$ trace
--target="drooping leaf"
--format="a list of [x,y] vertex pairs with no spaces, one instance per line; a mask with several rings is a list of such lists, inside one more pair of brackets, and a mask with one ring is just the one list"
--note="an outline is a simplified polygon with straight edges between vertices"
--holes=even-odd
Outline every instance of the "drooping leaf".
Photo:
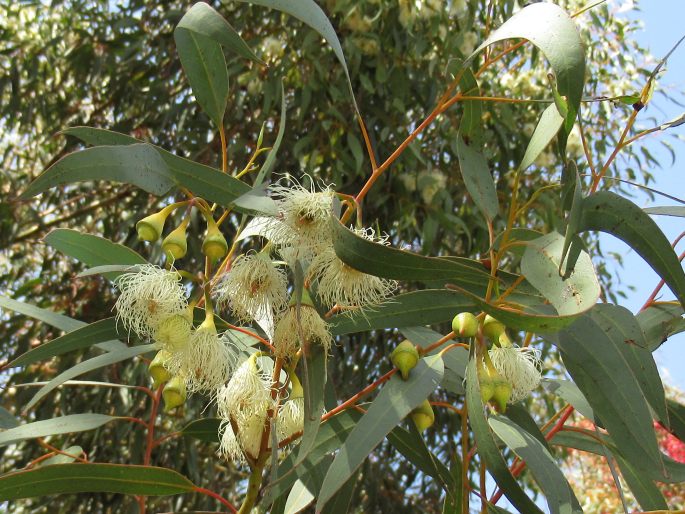
[[564,10],[554,4],[545,2],[531,4],[521,9],[490,35],[467,59],[468,64],[481,50],[495,42],[516,38],[527,39],[541,50],[554,70],[558,93],[567,98],[568,109],[565,126],[567,134],[571,129],[582,98],[585,74],[585,54],[578,30],[574,22]]
[[456,144],[459,165],[466,189],[476,205],[488,220],[493,220],[497,215],[499,211],[499,204],[493,178],[489,167],[485,158],[476,150],[466,145],[459,135]]
[[595,230],[605,232],[622,240],[637,252],[654,270],[666,283],[685,308],[685,274],[676,254],[669,241],[655,222],[636,205],[628,200],[612,192],[602,191],[584,198],[582,209],[582,217],[578,231]]
[[617,463],[623,478],[643,510],[647,511],[658,510],[667,510],[668,506],[663,495],[655,483],[641,471],[639,467],[633,466],[619,455],[614,454]]
[[20,425],[19,420],[10,412],[6,409],[0,405],[0,429],[9,429],[14,428]]
[[576,384],[569,380],[559,379],[543,379],[543,386],[550,392],[560,397],[569,404],[574,407],[574,409],[587,418],[594,421],[595,417],[592,408],[585,397]]
[[658,206],[656,207],[644,208],[643,210],[646,214],[655,215],[661,215],[679,217],[685,217],[685,206]]
[[77,445],[74,445],[62,450],[64,453],[55,455],[46,459],[38,464],[40,466],[45,466],[70,463],[74,462],[77,458],[83,454],[83,448]]
[[[174,39],[180,60],[191,87],[196,100],[214,123],[217,128],[222,127],[224,114],[226,109],[229,83],[227,69],[224,55],[221,45],[214,40],[195,29],[195,25],[204,23],[190,9],[191,19],[184,25],[179,24],[174,31]],[[206,8],[200,7],[194,11],[210,12],[214,10],[207,6]],[[198,2],[195,7],[204,5]]]
[[172,188],[174,184],[166,164],[154,147],[144,143],[124,147],[114,146],[99,146],[68,154],[56,162],[35,179],[20,196],[21,199],[27,199],[56,186],[72,183],[94,180],[105,180],[132,184],[151,194],[164,195]]
[[219,418],[201,418],[193,421],[186,425],[181,431],[183,435],[207,442],[216,443],[220,442],[218,433],[221,421]]
[[[185,187],[197,195],[211,202],[215,202],[225,207],[230,205],[239,197],[251,191],[250,187],[245,183],[225,173],[213,168],[176,155],[164,149],[148,144],[157,151],[166,165],[170,178],[175,185]],[[130,145],[143,142],[130,136],[102,129],[97,129],[89,127],[72,127],[62,132],[62,134],[75,136],[86,143],[94,145]],[[242,213],[242,208],[235,208]]]
[[564,475],[545,446],[541,442],[515,423],[504,417],[491,415],[488,422],[494,432],[512,451],[524,461],[533,474],[537,483],[545,494],[550,512],[554,514],[569,514],[582,511],[576,498]]
[[466,387],[466,398],[468,409],[468,416],[477,445],[479,454],[484,460],[489,472],[512,504],[521,512],[541,514],[541,510],[535,504],[525,493],[517,481],[512,475],[499,449],[484,413],[484,408],[481,397],[480,386],[477,376],[476,362],[473,357],[469,363],[467,370]]
[[99,356],[84,361],[66,370],[51,380],[37,392],[25,407],[27,411],[33,407],[37,402],[50,392],[65,382],[85,373],[146,353],[151,352],[155,350],[155,344],[148,344],[132,347],[125,347],[119,350],[115,350]]
[[663,474],[663,465],[652,423],[651,413],[640,386],[621,350],[610,336],[604,332],[601,326],[589,313],[577,319],[571,326],[558,334],[557,340],[553,342],[560,348],[563,361],[569,373],[591,406],[593,411],[601,420],[621,452],[630,463],[641,466],[653,477]]
[[[482,131],[483,101],[472,99],[463,102],[463,114],[459,126],[460,133],[472,140],[478,141]],[[463,72],[459,85],[461,93],[465,96],[480,96],[480,89],[476,78],[471,69],[467,68],[463,70]]]
[[26,498],[32,498],[65,493],[91,493],[102,492],[149,496],[161,496],[185,493],[193,491],[195,487],[188,479],[170,469],[146,466],[83,463],[85,464],[62,464],[35,468],[25,471],[20,471],[0,476],[0,501],[8,501]]
[[443,364],[439,354],[421,359],[406,382],[395,375],[386,384],[353,430],[336,456],[327,473],[318,498],[316,510],[320,512],[331,497],[352,475],[371,452],[400,421],[416,407],[438,386],[443,374]]
[[684,312],[683,308],[680,304],[673,302],[668,303],[664,302],[651,305],[637,314],[636,318],[641,327],[644,334],[647,346],[651,351],[655,350],[671,336],[685,330],[685,320],[682,316]]
[[321,424],[320,419],[324,409],[324,394],[327,377],[327,355],[325,349],[320,345],[310,345],[304,368],[307,378],[303,380],[304,390],[304,424],[303,435],[299,447],[296,465],[304,460],[316,443],[316,436]]
[[89,413],[76,414],[58,417],[46,420],[37,421],[25,424],[0,432],[0,446],[15,444],[24,440],[61,434],[92,430],[120,418],[103,414]]
[[198,2],[191,7],[185,14],[178,24],[177,29],[184,29],[204,36],[211,39],[237,54],[260,64],[265,64],[262,60],[257,57],[228,21],[209,5],[203,2]]
[[316,31],[328,42],[342,66],[345,74],[355,110],[359,111],[357,106],[351,81],[347,65],[340,42],[330,21],[321,8],[312,0],[301,0],[294,2],[287,0],[240,0],[240,1],[271,8],[284,12],[296,18],[312,28]]
[[383,328],[399,328],[407,326],[435,324],[451,320],[458,312],[474,310],[474,304],[463,295],[454,291],[430,289],[401,294],[391,298],[387,302],[362,313],[342,314],[334,316],[330,319],[332,335],[341,335]]
[[23,354],[7,364],[7,367],[26,366],[30,364],[72,351],[115,339],[118,337],[115,318],[108,318],[75,330],[41,345]]
[[685,443],[685,406],[673,400],[668,399],[667,403],[670,425],[669,427],[672,433],[679,439]]
[[526,278],[555,308],[560,316],[570,316],[577,315],[593,307],[599,298],[601,290],[590,256],[584,252],[579,255],[572,273],[567,279],[560,273],[564,239],[558,232],[552,232],[534,241],[529,242],[521,262],[521,270]]
[[543,112],[532,135],[521,163],[519,166],[519,171],[525,171],[528,167],[534,163],[537,158],[549,144],[562,126],[564,119],[558,112],[556,105],[551,104]]
[[255,187],[261,184],[270,174],[275,164],[278,151],[285,133],[286,123],[286,96],[283,81],[280,82],[281,107],[279,125],[276,139],[255,179],[254,184]]

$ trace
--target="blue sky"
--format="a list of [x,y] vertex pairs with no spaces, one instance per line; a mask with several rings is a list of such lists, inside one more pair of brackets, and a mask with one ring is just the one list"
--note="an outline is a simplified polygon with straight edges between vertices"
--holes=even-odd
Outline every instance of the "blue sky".
[[[656,58],[661,59],[685,33],[685,27],[682,20],[685,13],[685,0],[644,0],[639,4],[641,12],[633,12],[629,16],[641,20],[645,29],[633,35],[642,46],[647,47]],[[664,164],[664,168],[652,170],[657,181],[649,186],[680,198],[685,198],[685,142],[671,137],[671,133],[685,135],[685,125],[667,132],[655,133],[646,139],[650,151]],[[621,253],[624,257],[624,268],[618,270],[624,284],[634,286],[636,291],[628,293],[628,299],[621,302],[634,312],[638,311],[660,279],[634,251],[616,239],[603,235],[602,240],[605,248]],[[655,357],[665,382],[685,390],[685,334],[680,334],[671,338],[655,352]],[[657,86],[676,96],[682,104],[685,97],[685,41],[670,58],[665,73],[661,73]],[[673,119],[685,112],[685,106],[667,101],[659,94],[655,94],[653,101],[638,120],[653,116],[660,123]],[[653,218],[671,241],[685,230],[685,219],[665,216],[658,216]],[[678,204],[658,196],[652,203],[642,194],[633,200],[642,207],[653,205],[676,205]],[[665,138],[671,143],[676,154],[676,162],[672,167],[669,153],[659,142]],[[661,299],[670,299],[674,296],[665,287]],[[681,243],[677,249],[679,254],[685,249],[685,243]],[[649,122],[642,122],[641,128],[650,128]]]

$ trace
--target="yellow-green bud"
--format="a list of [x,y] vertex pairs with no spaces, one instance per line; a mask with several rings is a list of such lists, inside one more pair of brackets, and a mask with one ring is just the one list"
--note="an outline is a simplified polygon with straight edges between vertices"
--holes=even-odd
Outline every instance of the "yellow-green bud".
[[415,346],[409,340],[404,340],[394,349],[391,355],[391,361],[396,368],[400,371],[403,380],[408,380],[410,371],[417,365],[419,359],[419,354]]
[[291,390],[290,394],[289,399],[304,398],[304,393],[303,388],[299,379],[293,370],[289,375],[291,383]]
[[208,229],[202,245],[202,250],[203,254],[213,261],[224,257],[228,251],[228,247],[226,239],[213,221],[208,225]]
[[173,260],[178,260],[185,256],[187,252],[186,228],[188,223],[187,219],[180,223],[182,224],[165,237],[162,243],[162,248],[165,255],[169,258],[173,258]]
[[452,330],[460,337],[475,337],[478,329],[478,322],[476,316],[469,312],[462,312],[455,316],[452,322]]
[[165,412],[168,412],[184,404],[187,396],[185,380],[179,376],[175,376],[168,381],[162,392],[165,408]]
[[512,388],[511,384],[501,377],[494,379],[494,393],[492,399],[501,412],[505,412],[506,406],[510,399],[512,394]]
[[495,343],[499,338],[506,328],[505,325],[498,321],[494,318],[488,315],[487,315],[483,323],[483,335]]
[[139,240],[151,242],[158,240],[161,236],[165,222],[170,213],[176,208],[176,205],[170,205],[155,213],[144,218],[137,222],[136,227]]
[[424,431],[434,424],[435,416],[429,401],[426,399],[418,407],[411,411],[410,415],[419,432],[423,432]]
[[481,394],[482,403],[487,404],[491,400],[494,395],[495,391],[495,383],[490,375],[486,369],[482,369],[478,372],[478,376]]
[[[307,306],[315,309],[315,306],[307,288],[303,287],[300,305]],[[289,302],[289,307],[294,307],[297,303],[297,294],[293,293]]]
[[151,377],[153,380],[153,386],[156,390],[162,384],[173,378],[165,366],[165,362],[170,358],[170,354],[164,350],[160,350],[151,362],[148,369]]

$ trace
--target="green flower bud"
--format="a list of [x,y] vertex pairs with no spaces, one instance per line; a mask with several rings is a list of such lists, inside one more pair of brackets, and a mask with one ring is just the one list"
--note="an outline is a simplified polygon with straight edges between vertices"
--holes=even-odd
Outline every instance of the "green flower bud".
[[495,391],[495,383],[490,375],[487,370],[483,368],[478,372],[478,376],[481,394],[482,403],[487,404],[491,400],[494,395]]
[[460,337],[473,337],[476,335],[478,328],[478,322],[476,316],[469,312],[462,312],[455,316],[452,322],[452,330]]
[[391,361],[396,368],[400,371],[403,380],[407,380],[409,377],[410,370],[414,368],[417,364],[419,359],[419,354],[415,346],[409,340],[404,340],[394,349],[391,355]]
[[500,377],[495,379],[494,380],[494,393],[492,399],[498,408],[501,412],[505,412],[506,406],[510,399],[512,394],[512,386],[504,379]]
[[165,362],[170,358],[170,354],[164,350],[160,350],[155,356],[148,368],[150,375],[153,380],[153,386],[156,390],[162,384],[173,378],[165,366]]
[[161,236],[166,219],[172,211],[178,207],[172,204],[164,208],[158,212],[142,219],[136,224],[136,228],[139,240],[153,242],[159,239]]
[[[300,305],[315,308],[315,306],[307,288],[303,287]],[[289,302],[289,307],[294,307],[297,303],[297,294],[293,293]]]
[[186,255],[187,249],[186,228],[188,224],[188,219],[185,219],[177,228],[165,237],[162,243],[162,248],[166,257],[175,260],[180,259]]
[[494,342],[498,341],[499,337],[503,333],[505,329],[505,325],[498,321],[494,318],[488,315],[487,315],[483,323],[483,335],[489,339]]
[[187,397],[187,394],[185,380],[179,376],[175,376],[168,381],[162,392],[165,407],[164,408],[165,412],[168,412],[184,404]]
[[410,416],[420,433],[424,431],[434,424],[435,416],[432,408],[428,399],[426,399],[418,407],[411,411]]
[[228,246],[225,238],[216,225],[209,228],[203,242],[202,249],[203,254],[207,256],[210,260],[214,261],[223,257],[228,253]]

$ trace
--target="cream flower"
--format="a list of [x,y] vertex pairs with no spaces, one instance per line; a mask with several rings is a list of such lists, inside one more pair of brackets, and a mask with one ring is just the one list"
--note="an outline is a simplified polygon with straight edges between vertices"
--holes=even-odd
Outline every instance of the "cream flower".
[[246,460],[239,442],[234,432],[230,420],[222,420],[219,430],[220,446],[218,452],[218,454],[227,460],[233,461],[237,464],[245,464]]
[[[398,283],[361,272],[344,263],[338,258],[333,247],[329,246],[324,249],[312,260],[308,273],[311,280],[318,280],[317,295],[326,306],[332,306],[336,304],[343,306],[355,306],[360,307],[378,304],[385,300],[397,287]],[[376,238],[373,229],[359,229],[354,232],[365,239],[387,245],[387,238]]]
[[178,351],[184,348],[190,339],[192,332],[192,314],[189,308],[158,322],[153,335],[154,341],[163,349],[171,353]]
[[541,378],[541,363],[539,357],[539,350],[529,347],[522,348],[511,346],[507,346],[499,347],[495,346],[488,352],[493,365],[499,374],[511,385],[512,389],[509,404],[523,399],[529,395],[531,391],[539,385]]
[[280,442],[303,430],[304,424],[304,398],[301,396],[297,397],[292,397],[286,401],[280,406],[277,419],[278,440]]
[[298,313],[297,305],[291,305],[277,323],[273,339],[275,350],[276,357],[292,357],[300,347],[303,340],[309,343],[317,343],[322,345],[327,353],[330,349],[333,339],[328,329],[327,323],[321,318],[305,292]]
[[127,330],[133,331],[142,337],[152,337],[160,322],[185,311],[188,306],[180,275],[172,271],[168,271],[153,265],[148,264],[138,267],[137,271],[120,275],[115,281],[120,293],[115,305],[117,316]]
[[229,306],[237,318],[243,321],[264,318],[271,311],[277,313],[283,310],[287,303],[287,278],[284,272],[274,266],[266,253],[241,255],[233,264],[229,272],[224,275],[218,285],[214,289],[215,297],[220,306]]
[[263,412],[273,403],[271,396],[271,378],[257,366],[257,358],[259,354],[255,353],[246,360],[236,369],[228,383],[219,388],[216,398],[219,418],[228,419],[232,418],[239,423]]

